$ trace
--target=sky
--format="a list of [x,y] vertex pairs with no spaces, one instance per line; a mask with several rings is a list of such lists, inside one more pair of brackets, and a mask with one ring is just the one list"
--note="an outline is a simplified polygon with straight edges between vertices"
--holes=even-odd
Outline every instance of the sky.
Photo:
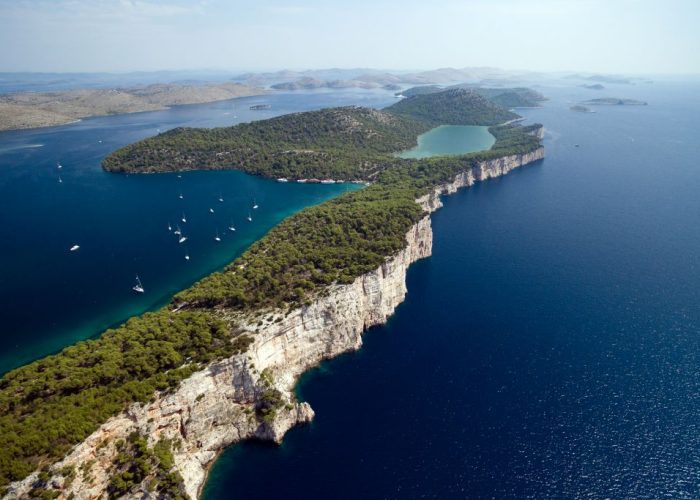
[[0,71],[73,72],[115,72],[200,69],[229,71],[327,68],[430,69],[445,67],[489,66],[515,70],[603,72],[621,74],[700,74],[700,0],[355,0],[351,1],[285,0],[0,0]]

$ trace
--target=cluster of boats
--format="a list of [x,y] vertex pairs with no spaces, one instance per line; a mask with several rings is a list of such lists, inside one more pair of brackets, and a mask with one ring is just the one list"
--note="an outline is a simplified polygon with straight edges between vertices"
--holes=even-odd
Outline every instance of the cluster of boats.
[[[178,243],[182,244],[186,242],[188,238],[184,233],[179,224],[174,228],[169,221],[167,227],[169,232],[171,232],[177,237]],[[221,236],[217,228],[213,239],[217,242],[221,242]],[[228,227],[229,232],[235,232],[236,228],[232,220]],[[184,224],[188,223],[187,222],[186,214],[183,212],[180,220]],[[260,207],[253,198],[252,210],[256,210]],[[250,210],[247,217],[248,222],[252,222],[252,214]],[[191,260],[188,252],[186,249],[185,254],[185,260]],[[210,207],[207,211],[211,214],[215,213],[214,207]],[[217,200],[221,203],[224,202],[223,196],[220,194]],[[179,199],[184,199],[184,195],[180,191]]]
[[[185,243],[188,239],[179,223],[174,226],[168,221],[167,227],[168,231],[175,235],[179,244]],[[145,293],[145,289],[138,275],[136,275],[136,282],[132,289],[136,293],[141,294]],[[254,197],[251,211],[248,212],[247,221],[252,222],[252,210],[257,210],[259,206]],[[216,228],[214,239],[217,243],[222,241],[222,237]],[[228,232],[235,232],[236,228],[232,220],[228,227]],[[70,247],[70,252],[75,252],[81,248],[77,243]],[[180,219],[183,225],[187,223],[187,218],[184,210]],[[185,249],[184,260],[190,261],[190,256],[188,250]],[[220,194],[217,200],[221,203],[224,202],[223,196]],[[178,196],[181,200],[185,198],[181,191]],[[209,213],[214,214],[215,210],[210,206]],[[62,168],[59,162],[58,169]]]

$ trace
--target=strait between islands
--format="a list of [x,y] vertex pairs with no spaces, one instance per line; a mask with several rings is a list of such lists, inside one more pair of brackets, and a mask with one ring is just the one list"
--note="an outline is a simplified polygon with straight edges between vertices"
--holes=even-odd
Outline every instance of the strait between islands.
[[[117,329],[6,374],[0,384],[0,482],[8,499],[34,495],[65,498],[129,497],[133,498],[198,497],[215,457],[226,447],[250,437],[280,442],[288,428],[314,418],[309,404],[296,401],[293,388],[299,376],[323,360],[360,348],[366,328],[384,323],[406,296],[406,269],[415,261],[432,254],[430,213],[442,206],[439,197],[544,158],[542,125],[520,126],[511,122],[518,116],[475,92],[463,89],[411,96],[383,110],[349,107],[301,113],[220,129],[176,129],[116,151],[104,160],[104,169],[117,172],[147,172],[233,168],[272,178],[358,180],[369,186],[302,211],[282,222],[231,264],[176,295],[168,307],[132,319]],[[414,146],[418,135],[438,125],[489,125],[496,142],[491,150],[459,156],[412,159],[397,158],[392,153]]]

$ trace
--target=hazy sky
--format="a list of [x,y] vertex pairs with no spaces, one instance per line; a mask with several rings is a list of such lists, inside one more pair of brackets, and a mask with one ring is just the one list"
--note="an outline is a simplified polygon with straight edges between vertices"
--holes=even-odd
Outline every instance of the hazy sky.
[[597,71],[615,73],[700,73],[700,0],[355,0],[351,1],[283,0],[232,1],[218,0],[0,0],[0,71],[121,71],[175,69],[256,69],[350,67],[369,67],[391,69],[430,69],[439,67],[494,66],[508,69]]

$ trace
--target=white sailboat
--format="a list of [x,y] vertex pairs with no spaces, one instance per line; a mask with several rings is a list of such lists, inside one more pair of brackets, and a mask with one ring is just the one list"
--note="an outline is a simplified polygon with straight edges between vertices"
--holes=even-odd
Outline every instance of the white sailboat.
[[184,197],[182,193],[179,194],[179,199],[183,199]]
[[77,251],[80,247],[80,246],[76,244],[71,247],[70,246],[70,251],[73,252]]
[[179,226],[177,226],[175,231],[174,232],[175,235],[181,235],[181,230]]
[[185,256],[185,260],[189,261],[190,259],[190,257],[188,251],[186,251]]
[[180,244],[185,242],[187,239],[188,238],[181,233],[180,234],[178,241]]
[[57,168],[60,169],[63,167],[60,163],[59,161],[57,164]]
[[222,195],[220,192],[220,195],[218,199],[219,202],[223,202],[224,200]]
[[250,211],[247,217],[247,220],[250,222],[252,222],[252,217],[250,213]]
[[186,223],[187,222],[186,217],[184,213],[184,211],[181,219],[183,223]]
[[259,207],[255,200],[255,199],[254,197],[253,203],[253,207],[251,208],[256,209]]
[[220,242],[221,240],[220,236],[219,235],[218,230],[217,228],[216,233],[215,238],[214,238],[216,242]]
[[229,231],[234,232],[236,231],[236,229],[232,221],[231,223],[228,227]]
[[132,289],[133,290],[138,293],[144,293],[145,291],[139,278],[137,274],[136,276],[136,285],[133,286]]
[[172,232],[172,227],[170,223],[168,223],[168,231],[171,232]]
[[209,208],[209,212],[213,214],[214,213],[214,209],[213,208]]
[[61,183],[63,182],[61,177],[59,174],[58,178],[58,182]]

